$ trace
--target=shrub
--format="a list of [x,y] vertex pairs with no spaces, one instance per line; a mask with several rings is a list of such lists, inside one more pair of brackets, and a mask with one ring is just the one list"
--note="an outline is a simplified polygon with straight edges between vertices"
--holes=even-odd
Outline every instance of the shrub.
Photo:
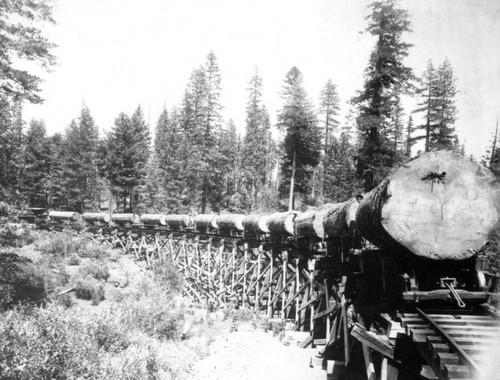
[[61,313],[61,310],[19,308],[0,314],[0,378],[33,379],[99,378],[99,351],[95,339],[91,338],[90,329],[78,319],[78,315],[74,314]]
[[35,241],[37,236],[36,232],[31,230],[28,226],[20,224],[5,224],[0,226],[0,246],[15,247],[22,247]]
[[102,245],[95,242],[91,240],[87,236],[87,239],[83,245],[79,247],[78,252],[79,256],[83,258],[98,259],[102,259],[108,256],[108,249]]
[[43,305],[47,302],[48,292],[54,289],[55,285],[55,281],[51,271],[46,267],[42,265],[34,265],[29,259],[20,257],[12,252],[5,252],[0,255],[0,307],[4,309],[12,307],[15,303],[32,303],[38,305]]
[[40,240],[35,244],[36,248],[43,253],[53,255],[59,257],[67,257],[74,253],[78,252],[85,243],[83,238],[70,233],[60,232],[52,232],[47,234]]
[[79,269],[79,273],[80,273],[84,276],[90,276],[98,280],[107,281],[110,275],[109,270],[107,264],[103,261],[85,261]]
[[64,294],[58,297],[57,298],[57,302],[65,308],[67,309],[71,308],[74,304],[75,303],[74,298],[75,297],[71,294]]
[[107,323],[103,321],[99,321],[98,325],[94,334],[94,335],[97,340],[98,345],[107,351],[114,352],[119,352],[124,350],[129,347],[130,341],[125,333],[119,329],[117,325],[111,323]]
[[161,340],[165,340],[176,339],[180,337],[184,321],[184,312],[182,308],[176,306],[171,294],[166,292],[150,280],[145,280],[141,283],[138,291],[127,298],[121,300],[122,307],[125,312],[122,318],[123,325],[127,326],[131,329],[136,328],[140,330],[151,337]]
[[172,263],[154,263],[152,266],[154,276],[154,280],[157,282],[157,286],[161,286],[167,291],[171,291],[178,292],[182,289],[184,280],[182,276]]
[[68,261],[68,265],[76,266],[80,265],[81,262],[81,258],[77,255],[79,254],[74,253],[69,257]]
[[105,294],[103,286],[99,281],[91,277],[80,277],[76,280],[75,287],[75,296],[80,299],[87,300],[92,300],[92,304],[96,305],[105,298]]

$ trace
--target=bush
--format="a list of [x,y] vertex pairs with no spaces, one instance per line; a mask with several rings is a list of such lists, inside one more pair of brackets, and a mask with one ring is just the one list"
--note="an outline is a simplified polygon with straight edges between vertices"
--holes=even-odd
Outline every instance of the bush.
[[127,336],[124,332],[120,330],[116,324],[109,324],[101,321],[98,325],[94,335],[96,337],[98,345],[107,351],[114,352],[119,352],[124,350],[129,347],[131,343]]
[[53,290],[55,286],[55,281],[52,272],[46,267],[42,265],[35,265],[29,259],[20,257],[12,252],[5,252],[0,254],[0,307],[3,309],[9,308],[18,303],[31,303],[38,306],[46,304],[49,291]]
[[96,262],[94,261],[86,261],[81,266],[78,271],[84,276],[90,276],[98,280],[107,281],[110,275],[108,267],[105,261],[100,261]]
[[87,300],[91,300],[93,305],[97,305],[105,298],[105,294],[103,285],[97,280],[91,277],[81,277],[76,280],[75,287],[75,296],[80,299]]
[[0,315],[0,379],[48,379],[87,378],[99,378],[99,351],[95,340],[91,338],[90,329],[78,319],[78,315],[62,313],[58,310],[18,308]]
[[106,258],[109,254],[107,248],[93,241],[88,238],[85,243],[78,249],[78,253],[80,257],[84,258],[97,259],[101,259]]
[[77,255],[79,254],[74,253],[69,257],[68,261],[68,265],[76,266],[80,265],[81,262],[81,258]]
[[67,257],[74,253],[76,253],[85,245],[85,241],[82,237],[76,236],[70,233],[58,232],[53,232],[44,235],[35,245],[37,249],[43,253],[53,255],[57,257]]
[[153,263],[152,268],[154,276],[154,280],[157,282],[157,286],[161,286],[165,291],[170,292],[168,291],[178,292],[182,290],[184,280],[182,276],[172,263]]
[[74,296],[70,294],[64,294],[58,297],[57,298],[57,302],[65,308],[67,309],[71,308],[74,304],[75,303]]
[[32,230],[28,227],[24,225],[11,223],[11,224],[0,225],[0,246],[15,247],[22,247],[35,241],[38,235],[38,233]]
[[124,313],[121,323],[131,329],[135,328],[140,330],[151,337],[161,340],[165,340],[178,339],[181,334],[184,321],[184,313],[183,309],[175,305],[172,295],[161,288],[157,284],[151,280],[145,279],[140,285],[139,290],[135,293],[131,293],[129,297],[120,300]]

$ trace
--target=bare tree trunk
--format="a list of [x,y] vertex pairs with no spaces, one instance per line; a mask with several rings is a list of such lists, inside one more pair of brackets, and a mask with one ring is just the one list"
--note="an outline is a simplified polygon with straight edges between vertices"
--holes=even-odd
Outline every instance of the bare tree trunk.
[[289,206],[289,211],[292,211],[294,207],[294,183],[295,179],[296,163],[296,151],[294,148],[292,163],[292,171],[290,183],[290,187]]

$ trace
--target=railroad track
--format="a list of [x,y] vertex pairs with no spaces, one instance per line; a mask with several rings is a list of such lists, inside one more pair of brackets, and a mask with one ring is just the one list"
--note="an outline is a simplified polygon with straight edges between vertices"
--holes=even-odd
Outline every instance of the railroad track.
[[482,379],[491,378],[500,379],[500,373],[494,373],[496,377],[492,377],[491,368],[498,365],[498,359],[500,359],[500,321],[497,316],[486,312],[484,309],[443,311],[424,310],[417,308],[415,312],[404,313],[401,319],[403,326],[416,344],[423,358],[432,368],[438,379],[442,380],[465,379]]

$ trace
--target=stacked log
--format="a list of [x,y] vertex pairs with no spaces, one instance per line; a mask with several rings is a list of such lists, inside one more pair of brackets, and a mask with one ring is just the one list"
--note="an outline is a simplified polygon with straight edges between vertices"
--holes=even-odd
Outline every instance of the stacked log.
[[438,151],[424,154],[398,168],[369,193],[364,198],[359,206],[356,218],[357,227],[362,236],[376,245],[398,250],[406,250],[418,256],[434,259],[445,259],[460,260],[473,256],[487,239],[489,233],[500,219],[500,185],[492,173],[487,169],[467,159],[459,157],[448,151]]
[[196,229],[199,230],[216,229],[218,228],[215,215],[207,214],[200,214],[193,217],[194,224]]
[[269,214],[251,214],[246,216],[243,220],[243,225],[245,233],[256,234],[266,234],[270,232],[268,225]]
[[270,214],[267,221],[270,233],[277,235],[291,236],[294,235],[294,221],[298,214],[300,213],[296,211],[291,211],[287,212],[281,212]]
[[191,226],[193,222],[193,221],[190,215],[185,214],[181,214],[175,215],[176,214],[172,215],[167,215],[165,216],[165,220],[168,226],[175,229],[180,228],[186,228]]
[[117,214],[112,214],[111,218],[114,223],[119,225],[134,224],[139,224],[141,220],[140,221],[140,217],[136,214],[130,213],[115,213]]
[[54,220],[67,221],[74,221],[78,220],[79,216],[79,214],[75,212],[65,211],[49,211],[48,215],[50,219]]
[[326,238],[327,234],[325,228],[325,219],[328,214],[339,207],[339,204],[328,203],[319,207],[305,212],[296,217],[295,222],[295,232],[297,236],[310,237],[317,237],[322,239]]
[[324,226],[326,235],[330,237],[341,237],[353,232],[356,228],[355,220],[357,208],[358,208],[359,204],[356,198],[353,198],[347,201],[335,205],[337,206],[329,209],[324,219]]
[[82,217],[86,222],[94,224],[94,223],[98,223],[107,224],[111,221],[111,215],[107,213],[83,213]]
[[140,218],[142,222],[146,225],[164,226],[167,225],[166,219],[165,215],[161,214],[142,214]]
[[244,231],[243,222],[245,215],[243,214],[221,214],[216,216],[216,220],[217,226],[220,230],[229,231],[235,230],[238,231]]

